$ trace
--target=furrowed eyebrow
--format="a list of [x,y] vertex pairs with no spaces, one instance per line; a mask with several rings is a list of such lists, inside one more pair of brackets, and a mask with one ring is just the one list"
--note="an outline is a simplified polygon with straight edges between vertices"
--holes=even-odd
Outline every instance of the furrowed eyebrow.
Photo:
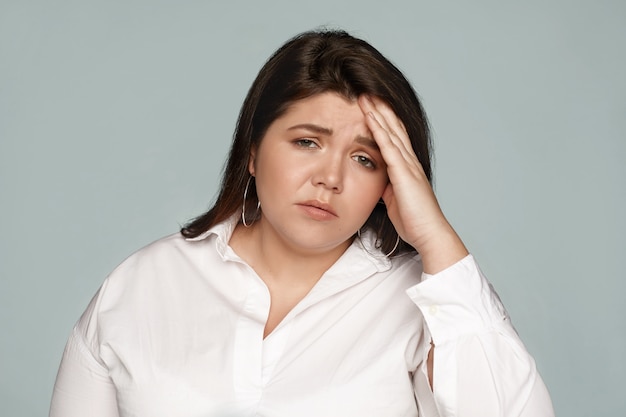
[[[307,130],[314,133],[327,135],[331,136],[334,130],[319,125],[308,123],[303,123],[305,124],[300,124],[289,127],[287,130]],[[379,147],[375,140],[368,136],[362,136],[360,135],[356,137],[355,142],[372,149],[379,152]]]
[[362,145],[370,148],[374,150],[379,151],[379,147],[375,140],[370,137],[364,136],[356,136],[358,137],[354,140],[358,143]]
[[321,126],[314,124],[304,123],[306,124],[300,124],[289,127],[288,130],[295,130],[302,129],[310,131],[315,133],[328,135],[332,135],[333,131],[331,129]]

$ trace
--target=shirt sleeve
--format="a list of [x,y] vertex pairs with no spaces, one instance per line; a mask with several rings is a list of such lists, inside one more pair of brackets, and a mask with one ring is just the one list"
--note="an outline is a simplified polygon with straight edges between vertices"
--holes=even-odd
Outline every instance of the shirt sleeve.
[[[533,359],[527,351],[512,325],[508,315],[496,293],[481,272],[472,256],[468,256],[436,275],[423,274],[422,282],[406,291],[423,314],[434,345],[433,390],[429,390],[425,360],[414,376],[416,394],[424,417],[478,417],[491,416],[514,417],[553,417],[554,413],[548,392],[537,370]],[[426,397],[434,395],[434,401],[419,396]]]
[[98,296],[96,296],[74,328],[66,345],[53,391],[49,417],[119,417],[116,398],[116,391],[105,366],[97,357],[96,350],[94,346],[97,328],[95,310],[98,300]]

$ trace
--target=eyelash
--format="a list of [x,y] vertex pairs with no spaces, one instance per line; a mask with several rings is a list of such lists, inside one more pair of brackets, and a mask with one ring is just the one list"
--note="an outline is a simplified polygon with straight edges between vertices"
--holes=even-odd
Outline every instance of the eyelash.
[[307,138],[302,138],[294,141],[295,144],[300,147],[305,148],[312,148],[318,145],[316,143],[313,139]]
[[371,159],[365,156],[361,155],[355,155],[353,158],[355,161],[363,166],[368,169],[375,169],[376,167],[376,163]]
[[[366,156],[362,155],[356,155],[351,158],[367,169],[376,169],[377,165],[376,165],[375,161]],[[294,140],[294,144],[299,147],[307,149],[311,149],[316,147],[319,145],[313,139],[307,138],[302,138]]]

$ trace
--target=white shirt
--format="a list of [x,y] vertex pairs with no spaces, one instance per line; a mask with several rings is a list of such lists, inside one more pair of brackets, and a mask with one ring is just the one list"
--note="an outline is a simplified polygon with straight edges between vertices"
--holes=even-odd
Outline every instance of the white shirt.
[[[270,294],[262,279],[227,245],[235,225],[232,221],[218,225],[196,239],[184,239],[179,233],[158,241],[129,257],[108,277],[73,330],[66,347],[53,394],[50,417],[314,417],[374,417],[417,416],[443,416],[475,417],[498,416],[553,417],[549,396],[532,359],[520,341],[498,297],[482,275],[471,255],[433,277],[423,273],[419,256],[405,255],[388,260],[381,254],[373,256],[372,236],[365,233],[362,244],[357,239],[337,262],[323,275],[313,289],[264,340],[263,333],[270,306]],[[431,339],[436,347],[434,357],[434,399],[427,380],[426,359]]]

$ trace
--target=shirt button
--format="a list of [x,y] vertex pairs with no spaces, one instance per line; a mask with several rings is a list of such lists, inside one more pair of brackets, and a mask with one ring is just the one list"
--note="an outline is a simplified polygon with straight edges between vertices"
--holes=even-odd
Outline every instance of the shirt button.
[[438,311],[438,306],[436,305],[431,305],[429,308],[429,313],[432,315],[436,315]]

